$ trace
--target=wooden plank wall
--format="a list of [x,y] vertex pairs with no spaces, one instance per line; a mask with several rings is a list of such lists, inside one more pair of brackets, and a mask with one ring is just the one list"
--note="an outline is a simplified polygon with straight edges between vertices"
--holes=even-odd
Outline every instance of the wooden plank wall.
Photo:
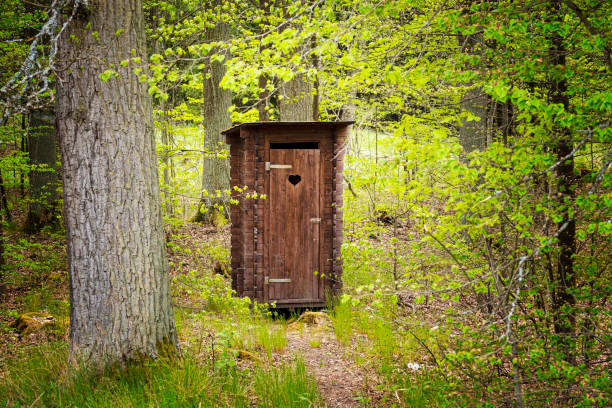
[[254,300],[255,275],[254,264],[254,199],[248,199],[243,195],[254,192],[255,178],[255,145],[251,130],[242,128],[239,132],[242,140],[241,165],[241,187],[247,186],[247,190],[243,191],[240,205],[241,209],[241,231],[242,259],[241,266],[243,269],[243,290],[240,296],[247,296]]
[[330,134],[324,133],[319,145],[321,152],[322,190],[320,207],[322,220],[321,223],[322,237],[320,246],[321,250],[320,265],[324,277],[320,282],[319,292],[324,296],[328,293],[331,288],[333,280],[333,250],[332,246],[334,229],[333,218],[334,205],[333,196],[334,187],[333,178],[333,141]]
[[[244,289],[244,282],[242,266],[242,253],[243,247],[241,233],[241,207],[238,205],[231,205],[231,267],[232,289],[235,290],[238,296],[242,296]],[[235,186],[240,186],[241,182],[241,164],[242,142],[238,135],[234,134],[226,136],[226,141],[230,146],[230,176],[231,198],[240,202],[242,201],[239,193],[232,188]]]
[[343,161],[346,148],[345,144],[348,142],[349,127],[347,126],[336,130],[334,136],[334,145],[333,150],[334,154],[333,163],[333,200],[334,204],[333,211],[333,269],[334,273],[332,285],[332,291],[335,296],[340,295],[342,288],[342,267],[341,248],[343,237],[342,219],[343,215],[342,209],[343,205]]
[[[266,273],[265,250],[265,238],[264,234],[265,228],[265,211],[266,201],[259,198],[254,203],[254,270],[255,274],[254,279],[254,299],[260,302],[265,302],[264,287],[264,277]],[[266,134],[259,129],[254,129],[255,163],[255,179],[254,188],[258,195],[266,194],[266,189],[265,182],[266,176],[265,172],[266,150],[267,145],[266,140]]]

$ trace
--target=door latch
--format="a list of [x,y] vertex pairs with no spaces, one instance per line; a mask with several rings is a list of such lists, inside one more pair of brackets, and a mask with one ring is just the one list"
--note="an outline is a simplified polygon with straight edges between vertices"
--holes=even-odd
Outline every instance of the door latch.
[[268,171],[271,169],[291,169],[292,167],[292,165],[279,164],[272,164],[269,162],[265,162],[265,170]]
[[291,281],[291,279],[285,278],[269,278],[267,275],[264,279],[265,284],[276,283],[290,283]]

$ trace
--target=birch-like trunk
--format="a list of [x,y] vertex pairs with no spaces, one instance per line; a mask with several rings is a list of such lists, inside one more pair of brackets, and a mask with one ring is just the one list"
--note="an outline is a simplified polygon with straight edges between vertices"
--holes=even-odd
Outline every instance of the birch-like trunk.
[[[147,92],[147,83],[139,81],[133,69],[137,67],[146,68],[146,53],[141,0],[96,0],[89,2],[89,12],[80,14],[61,37],[59,49],[57,92],[57,125],[61,153],[71,306],[70,337],[70,356],[98,365],[175,353],[177,340],[169,289],[169,273],[162,221],[153,129],[151,100]],[[110,68],[112,63],[119,76],[103,81],[99,75]],[[120,62],[135,57],[141,58],[141,64],[131,63],[124,68]]]

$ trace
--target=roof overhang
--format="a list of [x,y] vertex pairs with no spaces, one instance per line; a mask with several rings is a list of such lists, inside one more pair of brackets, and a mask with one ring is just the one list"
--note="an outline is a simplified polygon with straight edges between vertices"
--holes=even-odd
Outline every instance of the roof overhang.
[[354,124],[356,121],[330,121],[326,122],[318,121],[295,121],[291,122],[287,121],[267,121],[263,122],[250,122],[238,124],[228,129],[221,132],[224,135],[229,135],[239,133],[240,129],[247,128],[276,127],[303,127],[308,126],[312,127],[329,128],[343,127]]

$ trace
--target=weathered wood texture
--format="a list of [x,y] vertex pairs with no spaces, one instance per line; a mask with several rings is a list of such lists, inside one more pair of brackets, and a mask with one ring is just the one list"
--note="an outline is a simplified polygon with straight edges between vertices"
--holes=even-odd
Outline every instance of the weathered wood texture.
[[[124,68],[120,62],[137,56],[147,61],[141,0],[97,0],[92,3],[88,14],[79,15],[62,34],[58,52],[57,111],[57,125],[62,162],[63,187],[70,289],[70,354],[91,363],[103,365],[109,363],[156,356],[176,350],[177,339],[169,290],[169,272],[162,220],[153,129],[151,99],[147,92],[147,84],[140,82],[130,66]],[[100,79],[100,74],[109,68],[112,63],[121,76],[104,81]]]
[[[329,295],[338,295],[342,288],[341,280],[342,268],[341,256],[342,230],[342,176],[344,149],[351,122],[279,122],[240,125],[225,132],[227,142],[230,146],[231,184],[245,190],[231,193],[241,203],[232,207],[232,286],[239,296],[247,296],[259,302],[275,302],[277,307],[324,306]],[[266,200],[245,198],[246,193],[267,194]],[[286,168],[275,168],[274,165],[282,165]],[[272,165],[267,170],[266,163]]]

